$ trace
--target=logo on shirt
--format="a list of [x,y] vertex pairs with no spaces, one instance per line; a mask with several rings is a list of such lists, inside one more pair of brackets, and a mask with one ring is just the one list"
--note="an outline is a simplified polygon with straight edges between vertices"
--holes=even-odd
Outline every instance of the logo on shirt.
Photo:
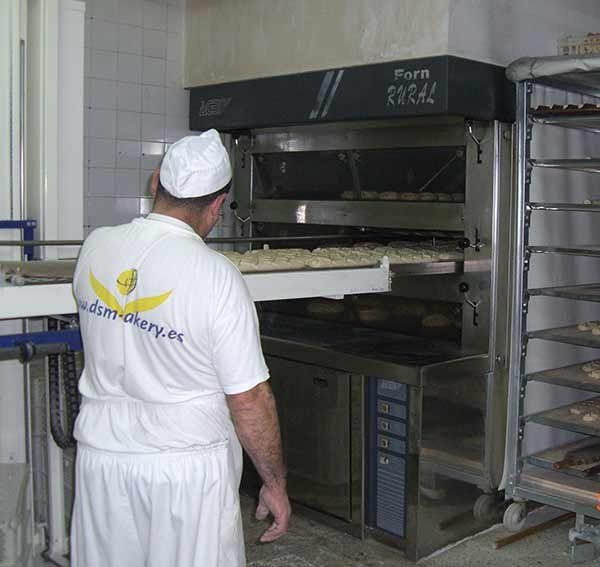
[[[168,299],[172,292],[172,290],[159,295],[140,298],[127,302],[123,303],[96,278],[90,269],[89,279],[91,286],[96,296],[120,317],[133,313],[137,313],[152,310],[158,307]],[[117,288],[118,292],[125,298],[136,289],[138,281],[138,272],[134,269],[130,269],[120,273],[116,280]]]
[[[127,298],[137,287],[139,279],[138,271],[132,268],[124,271],[116,278],[116,293],[111,292],[105,285],[96,278],[91,269],[89,273],[89,282],[97,298],[92,302],[82,298],[77,298],[80,314],[87,314],[110,321],[118,321],[129,325],[138,330],[146,332],[158,340],[166,340],[180,343],[184,343],[184,333],[171,329],[164,323],[152,321],[140,316],[140,312],[146,312],[157,308],[170,297],[172,290],[158,295],[142,297],[127,302]],[[117,295],[123,296],[121,300]]]

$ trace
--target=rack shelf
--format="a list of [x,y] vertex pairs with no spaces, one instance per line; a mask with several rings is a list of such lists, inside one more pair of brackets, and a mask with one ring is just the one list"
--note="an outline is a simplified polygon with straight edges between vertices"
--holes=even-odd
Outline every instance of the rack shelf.
[[535,467],[529,466],[522,473],[520,482],[522,489],[531,495],[532,499],[573,512],[582,512],[593,517],[598,517],[598,511],[596,507],[599,503],[598,493],[600,489],[600,483],[594,480],[565,474],[559,471],[549,470],[542,467]]
[[542,288],[530,289],[528,292],[529,296],[543,296],[577,300],[595,302],[600,302],[600,284],[585,284],[587,285],[567,286]]
[[594,335],[589,331],[579,331],[577,326],[569,326],[565,327],[555,328],[528,332],[526,336],[530,339],[538,339],[551,341],[591,348],[600,348],[600,336]]
[[600,246],[577,246],[571,247],[549,246],[530,246],[526,249],[533,254],[548,254],[571,255],[579,256],[598,257],[600,258]]
[[546,112],[542,112],[534,111],[532,114],[534,123],[556,126],[566,128],[582,130],[593,132],[600,133],[600,111],[589,111],[573,113],[562,113],[550,111]]
[[531,211],[561,212],[600,212],[600,205],[590,204],[552,203],[531,202],[527,205],[527,209]]
[[530,374],[526,376],[527,381],[536,381],[582,390],[600,393],[600,380],[593,378],[587,373],[582,370],[583,363],[579,364],[553,369],[547,370]]
[[[595,436],[600,436],[600,396],[591,400],[598,403],[598,416],[596,421],[587,422],[582,419],[585,414],[593,411],[589,405],[590,401],[579,402],[529,415],[524,417],[525,421],[539,424],[586,435]],[[574,414],[571,410],[580,411],[580,414]]]
[[584,172],[593,173],[600,173],[600,158],[587,158],[583,159],[530,159],[529,162],[533,167],[549,169],[559,169]]

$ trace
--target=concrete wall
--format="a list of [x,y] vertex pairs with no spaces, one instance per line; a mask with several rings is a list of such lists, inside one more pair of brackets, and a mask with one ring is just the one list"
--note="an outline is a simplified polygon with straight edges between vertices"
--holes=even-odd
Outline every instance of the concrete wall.
[[186,20],[186,63],[185,86],[195,86],[261,77],[446,53],[448,49],[448,4],[446,0],[285,0],[188,0]]
[[600,9],[596,0],[405,0],[238,0],[189,0],[187,8],[185,86],[196,86],[268,76],[449,53],[468,58],[505,65],[523,55],[552,55],[557,53],[557,40],[562,36],[600,30]]

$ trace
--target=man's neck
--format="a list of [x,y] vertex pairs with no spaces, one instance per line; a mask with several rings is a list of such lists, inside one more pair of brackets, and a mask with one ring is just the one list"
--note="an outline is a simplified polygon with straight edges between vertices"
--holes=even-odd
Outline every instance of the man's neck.
[[182,208],[167,207],[160,204],[155,204],[152,211],[154,213],[171,217],[188,224],[200,237],[204,238],[208,231],[205,230],[205,222],[201,215],[195,215],[190,213],[189,210]]

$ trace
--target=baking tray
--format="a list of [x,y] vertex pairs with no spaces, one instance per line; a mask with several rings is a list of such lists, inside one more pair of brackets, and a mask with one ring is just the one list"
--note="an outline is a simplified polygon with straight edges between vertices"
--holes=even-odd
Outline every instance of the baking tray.
[[525,417],[526,421],[592,436],[600,436],[600,417],[595,422],[584,422],[581,415],[575,415],[571,413],[571,409],[576,408],[580,409],[585,413],[585,404],[591,401],[599,403],[595,413],[600,414],[600,396],[591,399],[570,404],[560,407],[530,415]]
[[588,391],[596,392],[600,393],[600,379],[593,378],[587,373],[582,370],[582,366],[584,363],[559,368],[547,370],[530,374],[526,378],[530,381],[536,381]]
[[[526,457],[526,461],[532,465],[552,470],[555,463],[564,459],[569,452],[595,446],[600,447],[600,440],[593,438],[587,438],[542,451]],[[600,473],[587,476],[586,471],[600,464],[599,462],[582,465],[576,465],[555,471],[582,478],[593,479],[598,479]]]

